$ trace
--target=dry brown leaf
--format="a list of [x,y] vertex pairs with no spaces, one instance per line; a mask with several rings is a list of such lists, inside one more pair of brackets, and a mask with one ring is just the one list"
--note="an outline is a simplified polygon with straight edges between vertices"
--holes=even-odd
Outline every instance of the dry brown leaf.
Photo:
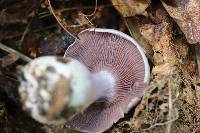
[[174,18],[174,19],[181,29],[185,35],[187,39],[188,42],[192,44],[200,42],[200,1],[198,0],[184,0],[182,1],[178,0],[170,1],[166,2],[166,0],[163,0],[163,5],[172,18]]
[[[142,25],[140,29],[142,34],[144,37],[144,38],[148,40],[148,41],[152,46],[154,51],[153,60],[156,66],[157,65],[164,63],[169,63],[173,65],[176,64],[176,57],[173,46],[172,33],[172,24],[167,22],[168,21],[162,20],[160,21],[164,21],[161,23],[156,25],[152,24],[151,23]],[[159,12],[159,10],[155,11],[158,12]]]
[[123,17],[129,17],[137,15],[135,14],[139,14],[143,13],[150,3],[150,0],[112,0],[112,2],[115,8],[121,13]]
[[[179,132],[180,130],[175,127],[184,124],[182,123],[175,124],[182,116],[179,115],[179,110],[182,109],[181,106],[177,106],[176,102],[181,101],[178,97],[181,89],[183,89],[182,85],[188,77],[183,81],[182,76],[186,77],[186,75],[181,75],[178,65],[179,65],[179,59],[177,56],[175,46],[173,39],[173,24],[172,20],[163,7],[158,5],[159,6],[153,6],[147,9],[149,17],[139,17],[140,29],[141,33],[143,36],[149,43],[152,47],[154,51],[154,57],[153,55],[154,63],[154,67],[151,74],[152,80],[150,83],[150,88],[143,97],[141,103],[136,107],[134,115],[132,119],[129,123],[130,127],[134,130],[131,132],[155,132],[159,133],[168,132]],[[182,47],[181,51],[185,51],[182,56],[187,56],[187,48]],[[189,117],[193,118],[192,113]],[[146,21],[146,19],[150,19],[150,21]]]
[[[199,126],[199,121],[194,121],[200,118],[197,112],[200,110],[199,106],[196,106],[199,99],[198,97],[195,97],[195,91],[192,86],[191,77],[188,70],[181,62],[182,61],[179,56],[186,59],[188,52],[187,48],[182,41],[174,41],[172,35],[174,35],[172,27],[172,21],[163,8],[163,7],[155,7],[148,10],[148,14],[150,14],[153,23],[149,23],[141,25],[141,32],[143,36],[147,39],[152,46],[154,50],[154,60],[155,66],[152,71],[152,80],[150,84],[150,90],[144,95],[140,105],[136,109],[136,111],[130,123],[133,129],[139,129],[139,132],[189,132],[189,131],[198,132],[200,128]],[[178,43],[181,43],[179,47],[177,47]],[[180,48],[176,51],[175,47]]]

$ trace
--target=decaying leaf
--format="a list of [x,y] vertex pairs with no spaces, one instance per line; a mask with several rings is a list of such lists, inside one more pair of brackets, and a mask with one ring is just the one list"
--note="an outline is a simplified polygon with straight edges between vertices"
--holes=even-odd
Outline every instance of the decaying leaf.
[[[148,130],[152,132],[158,131],[159,132],[163,132],[169,130],[170,133],[171,126],[170,123],[168,125],[168,121],[173,121],[177,119],[178,115],[177,111],[172,102],[168,102],[175,98],[174,94],[175,94],[180,84],[181,77],[177,73],[177,67],[175,66],[177,63],[177,59],[173,45],[172,36],[173,32],[172,31],[172,24],[170,19],[166,12],[162,6],[157,6],[152,8],[148,9],[148,12],[151,17],[151,20],[155,22],[151,23],[151,22],[141,25],[141,32],[143,36],[147,39],[152,46],[154,51],[154,55],[153,57],[155,66],[152,71],[153,80],[150,84],[151,88],[147,94],[145,95],[144,99],[141,104],[136,110],[135,114],[131,122],[132,126],[144,131]],[[141,119],[146,119],[144,121]],[[156,129],[153,127],[157,127]]]
[[134,16],[137,14],[139,14],[143,13],[150,3],[150,0],[112,0],[112,2],[115,8],[121,13],[123,17],[127,17]]
[[[151,20],[155,22],[153,23],[152,23],[142,24],[140,28],[141,32],[141,33],[152,46],[154,51],[153,60],[156,66],[157,65],[165,63],[175,64],[176,64],[176,57],[175,53],[173,49],[174,49],[172,37],[172,23],[167,14],[165,10],[161,7],[157,8],[159,9],[155,9],[153,8],[148,10],[150,10],[149,14],[152,15],[154,14],[155,15],[151,17]],[[157,23],[156,26],[154,23]]]
[[[139,104],[135,107],[119,121],[114,124],[112,128],[105,132],[120,133],[130,133],[134,132],[149,133],[177,133],[193,132],[200,133],[200,77],[197,73],[197,68],[200,72],[200,39],[200,0],[105,0],[97,0],[98,2],[85,0],[49,0],[56,15],[64,22],[66,21],[68,31],[75,36],[64,35],[58,23],[49,11],[49,7],[44,0],[37,1],[33,0],[0,0],[0,50],[0,132],[25,132],[33,133],[38,132],[43,133],[73,133],[77,131],[72,131],[63,125],[45,125],[37,123],[23,112],[17,90],[19,83],[15,78],[17,77],[16,67],[32,60],[28,57],[36,57],[48,55],[62,56],[69,45],[73,43],[76,34],[93,24],[95,27],[102,28],[116,29],[126,33],[129,31],[132,37],[136,39],[145,51],[147,56],[150,60],[151,76],[150,86]],[[18,41],[23,42],[21,46],[17,45]],[[27,25],[31,20],[31,26]],[[27,34],[25,29],[30,30]],[[16,61],[19,57],[22,60]],[[192,44],[197,43],[197,45],[187,45]],[[122,17],[118,16],[120,12]]]
[[[130,132],[157,132],[161,133],[166,132],[173,132],[171,133],[188,131],[192,130],[198,132],[200,129],[200,127],[194,125],[200,125],[199,121],[194,122],[192,127],[189,123],[192,123],[192,120],[199,119],[200,117],[193,115],[197,112],[190,112],[190,107],[196,111],[200,109],[195,105],[195,102],[199,101],[199,98],[194,99],[194,93],[197,92],[192,89],[192,84],[188,69],[183,64],[186,62],[182,61],[188,57],[188,50],[186,46],[181,37],[179,41],[174,41],[175,35],[174,37],[173,21],[162,6],[158,2],[157,6],[153,5],[147,9],[148,16],[139,17],[140,31],[142,35],[152,47],[154,52],[153,59],[154,66],[151,73],[152,79],[150,83],[150,88],[143,97],[142,101],[136,108],[133,117],[130,121],[125,123],[133,130],[129,131]],[[117,132],[129,132],[126,128],[121,129]],[[120,123],[122,126],[125,127],[124,123]],[[183,89],[185,92],[182,93]],[[187,99],[187,101],[183,100]]]
[[170,15],[177,23],[185,35],[187,39],[188,42],[192,44],[200,42],[200,1],[198,0],[182,0],[167,1],[165,0],[162,2],[164,7],[165,7],[167,11]]

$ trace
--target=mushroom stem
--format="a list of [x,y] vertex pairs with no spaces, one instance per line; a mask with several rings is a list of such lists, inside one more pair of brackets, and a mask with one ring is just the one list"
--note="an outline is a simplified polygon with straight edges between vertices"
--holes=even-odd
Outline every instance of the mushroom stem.
[[[95,101],[101,98],[106,98],[106,99],[110,98],[112,99],[114,97],[115,93],[114,86],[115,88],[115,79],[113,75],[108,71],[104,70],[102,71],[101,71],[97,73],[92,74],[92,78],[93,84],[96,94],[96,99]],[[91,95],[93,95],[92,93]]]
[[36,59],[32,61],[22,69],[21,74],[21,84],[19,88],[19,93],[21,97],[21,100],[23,104],[25,109],[30,113],[33,118],[42,123],[54,124],[58,124],[63,123],[71,119],[73,115],[78,113],[82,111],[86,108],[92,103],[96,100],[104,95],[101,91],[99,87],[95,90],[95,86],[99,86],[99,83],[102,83],[97,76],[99,76],[103,79],[101,74],[92,75],[87,68],[83,64],[76,60],[71,58],[67,58],[63,59],[50,56],[45,57],[41,57]]

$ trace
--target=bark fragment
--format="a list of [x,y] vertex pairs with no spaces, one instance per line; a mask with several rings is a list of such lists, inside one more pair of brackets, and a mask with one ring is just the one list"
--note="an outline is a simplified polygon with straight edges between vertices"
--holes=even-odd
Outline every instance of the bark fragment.
[[179,26],[185,35],[187,39],[188,42],[192,44],[200,42],[200,1],[198,0],[177,0],[166,2],[166,0],[164,0],[162,3],[165,8],[170,15],[175,21]]

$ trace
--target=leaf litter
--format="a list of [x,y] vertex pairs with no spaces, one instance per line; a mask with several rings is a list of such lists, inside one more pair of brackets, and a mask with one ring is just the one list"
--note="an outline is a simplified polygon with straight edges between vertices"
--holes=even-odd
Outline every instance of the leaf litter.
[[24,0],[22,1],[14,0],[4,1],[0,1],[0,43],[0,52],[0,131],[9,133],[16,132],[30,133],[34,132],[55,133],[76,132],[65,128],[64,125],[56,126],[51,126],[40,124],[32,119],[22,110],[17,92],[19,83],[17,77],[19,68],[31,60],[40,56],[51,55],[55,55],[62,56],[66,48],[71,44],[78,33],[83,30],[90,27],[111,28],[120,30],[134,37],[143,47],[151,65],[151,75],[150,88],[145,94],[139,104],[108,130],[106,132],[120,133],[123,132],[150,132],[154,133],[175,132],[200,132],[200,79],[199,75],[200,71],[200,60],[199,41],[200,29],[199,12],[200,2],[197,0],[182,1],[178,0],[163,0],[159,1],[155,0],[132,0],[120,0],[104,1],[94,0],[95,1],[79,0],[75,1],[71,0],[41,0],[37,1],[31,0]]

